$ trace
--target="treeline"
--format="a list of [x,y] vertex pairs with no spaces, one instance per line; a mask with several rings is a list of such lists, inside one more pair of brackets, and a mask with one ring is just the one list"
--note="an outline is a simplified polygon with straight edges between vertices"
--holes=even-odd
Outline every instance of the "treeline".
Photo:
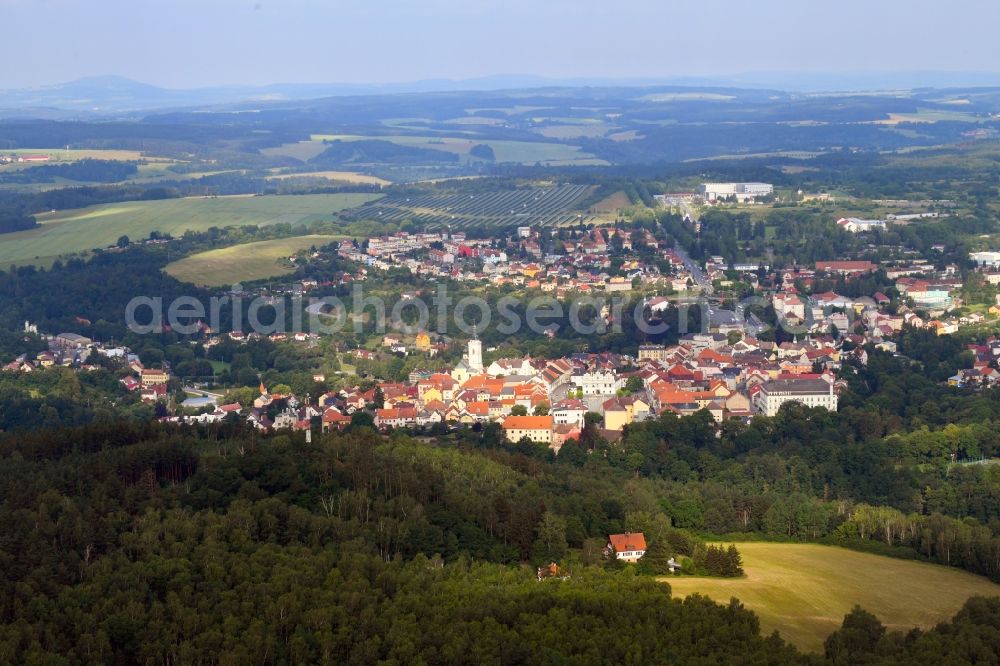
[[65,368],[50,368],[28,373],[0,372],[0,404],[4,405],[0,413],[0,431],[14,432],[49,429],[120,420],[143,420],[153,418],[153,407],[141,403],[137,394],[127,394],[115,374],[104,370],[78,372]]
[[35,216],[25,211],[24,206],[13,202],[0,201],[0,234],[26,230],[38,226]]
[[58,178],[76,181],[108,183],[120,181],[138,173],[138,166],[133,162],[114,160],[102,160],[89,158],[65,164],[45,164],[20,170],[0,173],[0,183],[13,184],[49,183]]
[[334,140],[327,143],[328,148],[308,162],[314,166],[337,166],[376,163],[389,163],[395,165],[420,165],[429,162],[458,163],[460,158],[457,154],[436,149],[402,145],[388,141],[375,139],[348,141]]
[[955,566],[991,577],[995,580],[1000,579],[1000,541],[988,527],[965,520],[950,518],[937,513],[930,515],[907,514],[890,507],[875,507],[862,504],[854,508],[848,520],[838,527],[835,536],[842,540],[879,541],[889,547],[902,546],[911,548],[931,561],[950,566]]
[[96,340],[122,339],[127,333],[125,315],[127,303],[136,296],[162,297],[164,304],[181,295],[206,296],[203,292],[191,285],[186,285],[159,271],[167,262],[167,254],[144,248],[136,248],[122,253],[97,253],[89,260],[73,259],[64,263],[57,262],[48,270],[32,266],[12,267],[5,271],[0,270],[0,325],[9,330],[22,330],[25,319],[37,324],[41,330],[54,333],[69,332],[79,333]]

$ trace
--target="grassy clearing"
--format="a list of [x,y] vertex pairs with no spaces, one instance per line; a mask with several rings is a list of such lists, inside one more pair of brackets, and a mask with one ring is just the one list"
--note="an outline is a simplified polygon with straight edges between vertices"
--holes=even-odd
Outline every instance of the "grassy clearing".
[[618,142],[625,142],[645,138],[645,136],[636,130],[627,130],[620,132],[616,132],[608,135],[608,139]]
[[288,157],[303,161],[307,161],[315,157],[324,151],[325,147],[322,142],[312,141],[300,141],[298,142],[283,144],[279,146],[261,149],[260,152],[267,156],[276,157]]
[[489,107],[469,108],[465,109],[466,113],[473,114],[483,111],[489,111],[502,112],[509,116],[554,109],[556,107],[542,106],[514,105],[506,107]]
[[134,240],[146,237],[154,230],[177,236],[188,230],[203,231],[209,228],[242,225],[265,226],[278,223],[300,224],[322,219],[332,219],[332,214],[378,198],[370,194],[326,194],[293,196],[244,196],[172,199],[155,201],[138,201],[101,205],[46,214],[36,216],[42,226],[27,231],[5,234],[0,238],[0,266],[15,263],[21,265],[51,263],[53,257],[110,246],[122,235],[127,235]]
[[563,139],[592,138],[598,138],[604,136],[608,130],[608,126],[596,125],[571,124],[573,125],[552,125],[539,128],[536,133],[548,138]]
[[710,161],[721,161],[747,159],[768,158],[778,157],[785,158],[805,160],[813,158],[823,154],[819,152],[805,151],[779,151],[775,152],[747,153],[718,155],[706,157],[689,158],[682,161],[687,162]]
[[904,123],[932,123],[942,121],[975,122],[982,122],[986,119],[971,113],[959,111],[948,111],[922,108],[918,108],[917,113],[889,113],[887,119],[877,120],[873,124],[893,125]]
[[205,286],[221,286],[273,277],[293,272],[295,268],[286,260],[299,251],[315,246],[319,247],[338,239],[338,236],[320,235],[302,236],[249,243],[198,253],[169,264],[163,270],[179,280]]
[[969,597],[977,595],[1000,595],[1000,587],[985,578],[944,566],[896,559],[834,547],[809,544],[739,543],[747,576],[739,579],[667,577],[675,595],[681,597],[699,593],[724,603],[734,596],[760,616],[762,631],[766,635],[777,629],[785,639],[805,650],[821,651],[823,640],[840,626],[844,616],[856,603],[873,613],[891,630],[907,630],[914,627],[928,628],[953,616]]
[[345,182],[356,184],[390,185],[391,181],[376,176],[349,171],[317,171],[313,172],[289,173],[273,175],[269,179],[281,180],[293,178],[301,178],[305,177],[316,178],[321,178],[333,181]]
[[621,209],[632,205],[632,203],[624,191],[619,190],[599,201],[593,207],[594,211],[600,213],[608,213],[615,214]]

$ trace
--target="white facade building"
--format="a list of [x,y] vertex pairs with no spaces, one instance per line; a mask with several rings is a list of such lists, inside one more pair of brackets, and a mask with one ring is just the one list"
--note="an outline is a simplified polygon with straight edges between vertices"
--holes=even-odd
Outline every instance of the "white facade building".
[[996,267],[1000,266],[1000,252],[994,251],[986,251],[982,252],[973,252],[968,256],[980,266],[987,266]]
[[822,379],[780,379],[766,382],[761,385],[753,400],[754,411],[767,416],[776,416],[781,406],[787,402],[797,402],[810,407],[821,407],[830,411],[837,411],[838,398],[834,392],[832,383]]
[[715,201],[733,196],[737,201],[742,202],[768,196],[773,194],[773,185],[768,183],[749,182],[745,183],[705,183],[700,186],[699,193],[706,201]]
[[842,218],[837,221],[837,226],[851,233],[864,233],[886,229],[886,222],[882,220],[876,220],[864,219],[852,217]]
[[581,374],[575,374],[571,376],[571,381],[575,388],[581,390],[584,396],[597,395],[614,395],[621,386],[621,383],[613,372],[594,372],[592,371]]

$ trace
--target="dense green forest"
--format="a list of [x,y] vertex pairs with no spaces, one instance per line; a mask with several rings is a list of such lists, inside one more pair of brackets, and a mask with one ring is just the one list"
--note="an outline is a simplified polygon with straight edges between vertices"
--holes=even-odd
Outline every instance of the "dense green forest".
[[[668,527],[644,480],[560,467],[520,454],[485,447],[480,437],[441,446],[397,436],[385,441],[366,428],[305,444],[301,436],[261,438],[231,425],[201,432],[149,424],[114,424],[48,431],[0,440],[0,661],[7,663],[374,663],[597,663],[860,663],[940,663],[942,657],[968,661],[1000,650],[1000,602],[972,599],[952,623],[927,632],[889,633],[864,611],[855,611],[828,641],[825,657],[802,655],[776,637],[761,637],[757,619],[736,602],[721,606],[702,598],[672,599],[669,586],[605,562],[599,553],[607,532],[645,522],[647,533],[676,550],[685,533]],[[552,556],[564,561],[568,579],[538,582],[523,562],[544,562]]]
[[90,159],[85,159],[66,164],[47,164],[17,171],[10,171],[0,174],[0,183],[7,184],[54,183],[57,178],[75,181],[110,183],[120,181],[136,174],[138,170],[137,164],[121,161]]
[[318,166],[340,166],[356,164],[388,163],[406,165],[433,162],[458,163],[458,155],[440,150],[400,145],[385,140],[372,140],[344,141],[337,140],[327,143],[328,147],[316,157],[310,160],[310,164]]

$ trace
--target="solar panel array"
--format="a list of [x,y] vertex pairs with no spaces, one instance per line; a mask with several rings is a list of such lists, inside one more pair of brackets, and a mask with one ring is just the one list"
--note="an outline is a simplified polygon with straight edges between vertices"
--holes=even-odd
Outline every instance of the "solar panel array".
[[408,219],[428,229],[447,227],[456,230],[479,228],[505,229],[520,226],[562,226],[580,221],[587,222],[593,217],[576,209],[576,205],[587,196],[591,187],[584,185],[560,185],[553,187],[442,195],[431,194],[418,196],[389,195],[370,204],[342,213],[341,217],[350,220],[374,220],[398,223]]

